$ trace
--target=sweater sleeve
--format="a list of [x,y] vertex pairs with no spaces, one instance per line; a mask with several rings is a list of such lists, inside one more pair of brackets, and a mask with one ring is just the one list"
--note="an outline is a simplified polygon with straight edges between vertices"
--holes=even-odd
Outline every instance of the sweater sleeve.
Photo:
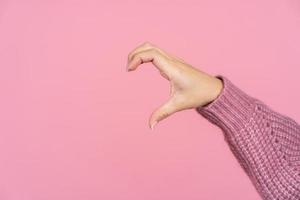
[[231,151],[236,158],[243,169],[251,180],[260,196],[265,200],[300,200],[300,126],[296,121],[287,116],[277,112],[260,100],[249,95],[234,84],[226,77],[218,74],[216,77],[223,81],[223,87],[221,92],[215,100],[204,106],[195,109],[210,122],[221,128],[224,135],[225,140],[229,146]]

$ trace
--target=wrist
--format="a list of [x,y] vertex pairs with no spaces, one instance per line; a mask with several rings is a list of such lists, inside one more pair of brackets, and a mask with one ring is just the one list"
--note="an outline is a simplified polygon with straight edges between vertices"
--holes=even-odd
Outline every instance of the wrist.
[[222,79],[218,78],[219,77],[214,77],[213,82],[211,85],[212,86],[210,92],[209,90],[209,94],[207,102],[203,107],[213,102],[221,93],[223,89],[223,83]]
[[243,128],[246,122],[248,121],[255,111],[255,107],[257,99],[250,96],[234,84],[227,78],[221,75],[215,77],[217,77],[221,79],[223,83],[223,88],[219,96],[211,103],[204,107],[197,107],[197,111],[210,121],[227,130],[229,129],[238,131]]

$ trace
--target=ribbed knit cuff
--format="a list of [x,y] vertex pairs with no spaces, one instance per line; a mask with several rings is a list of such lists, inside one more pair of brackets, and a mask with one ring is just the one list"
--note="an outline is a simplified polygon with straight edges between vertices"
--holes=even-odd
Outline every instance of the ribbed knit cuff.
[[238,131],[245,126],[249,119],[255,111],[255,103],[256,99],[250,96],[243,91],[232,83],[229,79],[224,76],[220,75],[216,75],[215,77],[220,79],[223,83],[223,87],[220,93],[215,100],[204,106],[196,108],[197,112],[198,112],[207,119],[221,128],[230,131]]

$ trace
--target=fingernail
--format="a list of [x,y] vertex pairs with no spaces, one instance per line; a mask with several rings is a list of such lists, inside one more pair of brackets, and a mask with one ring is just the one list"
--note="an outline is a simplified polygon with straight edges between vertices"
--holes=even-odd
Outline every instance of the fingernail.
[[151,130],[153,130],[155,125],[157,124],[157,121],[153,121],[155,122],[151,125]]

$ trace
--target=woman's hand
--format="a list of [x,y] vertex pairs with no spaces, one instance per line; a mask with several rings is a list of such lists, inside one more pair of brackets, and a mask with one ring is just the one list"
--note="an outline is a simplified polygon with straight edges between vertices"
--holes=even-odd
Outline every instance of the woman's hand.
[[178,111],[195,108],[206,105],[213,101],[221,92],[223,85],[222,80],[199,70],[186,63],[185,61],[168,53],[152,44],[148,42],[146,42],[135,48],[128,56],[127,70],[130,71],[134,70],[143,63],[152,62],[157,69],[159,70],[160,74],[170,82],[170,98],[152,113],[149,122],[150,129],[153,129],[154,125],[165,118]]

